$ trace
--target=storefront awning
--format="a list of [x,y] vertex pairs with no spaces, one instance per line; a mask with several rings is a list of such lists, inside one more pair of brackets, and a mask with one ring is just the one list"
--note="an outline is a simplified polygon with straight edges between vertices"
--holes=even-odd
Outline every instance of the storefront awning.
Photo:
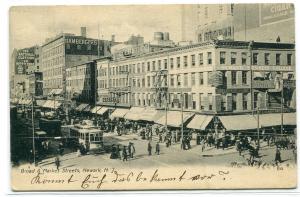
[[53,89],[49,92],[48,96],[57,95],[58,95],[62,94],[63,90],[61,89]]
[[78,106],[77,106],[75,110],[78,111],[83,111],[87,106],[88,108],[88,104],[83,103],[81,104]]
[[108,111],[110,109],[107,107],[102,107],[101,109],[97,111],[97,114],[102,115]]
[[163,125],[166,123],[166,118],[167,120],[167,125],[173,127],[181,127],[182,121],[183,123],[183,124],[187,122],[194,114],[195,113],[187,112],[183,112],[183,122],[182,119],[182,113],[179,111],[168,111],[167,114],[167,118],[166,115],[164,115],[162,117],[155,121],[157,123]]
[[229,116],[219,116],[219,118],[221,122],[227,131],[242,130],[247,130],[256,129],[257,127],[257,122],[253,116],[251,115],[233,115]]
[[205,130],[207,126],[211,121],[213,118],[213,116],[207,115],[195,115],[191,121],[187,126],[187,128],[193,129],[204,130]]
[[86,105],[88,106],[84,108],[83,111],[85,112],[89,112],[91,110],[91,106],[90,105]]
[[92,109],[90,112],[94,114],[98,112],[101,108],[101,106],[96,106],[93,108]]
[[139,115],[140,120],[146,120],[144,121],[155,122],[153,121],[157,120],[162,117],[165,113],[165,111],[161,110],[157,110],[153,108],[145,108],[145,110],[140,114]]
[[52,100],[47,100],[42,107],[46,108],[55,109],[59,108],[62,104],[61,102]]
[[138,120],[140,120],[140,115],[142,114],[145,109],[146,108],[140,107],[132,107],[129,111],[124,117],[125,119],[137,121]]
[[119,108],[117,109],[114,110],[114,111],[110,116],[111,119],[116,118],[124,118],[124,116],[125,116],[128,111],[129,113],[129,109],[125,109]]
[[[259,116],[259,120],[261,127],[265,127],[280,126],[281,124],[281,113],[273,113],[271,114],[260,114]],[[296,113],[283,113],[283,125],[296,125],[297,120],[296,119]],[[257,117],[255,114],[255,118],[257,121]]]
[[46,100],[36,100],[36,105],[41,107],[45,104]]

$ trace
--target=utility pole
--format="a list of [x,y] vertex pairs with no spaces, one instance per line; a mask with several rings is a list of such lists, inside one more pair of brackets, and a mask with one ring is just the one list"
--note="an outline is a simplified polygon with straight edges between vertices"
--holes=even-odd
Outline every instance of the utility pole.
[[257,139],[258,137],[257,141],[258,143],[257,144],[259,148],[260,146],[260,132],[259,134],[260,130],[260,121],[259,117],[260,119],[259,115],[260,111],[259,113],[259,107],[257,107]]
[[36,162],[35,149],[35,132],[34,117],[34,96],[32,93],[32,111],[31,109],[32,115],[31,113],[32,117],[31,115],[32,123],[32,134],[33,138],[32,136],[32,140],[33,148],[32,146],[33,156],[33,161],[36,166]]
[[281,72],[281,85],[282,83],[281,92],[281,135],[283,135],[283,108],[284,100],[283,95],[284,97],[284,92],[282,91],[284,91],[283,72]]
[[183,126],[183,94],[181,90],[181,147],[183,150],[183,135],[184,131]]

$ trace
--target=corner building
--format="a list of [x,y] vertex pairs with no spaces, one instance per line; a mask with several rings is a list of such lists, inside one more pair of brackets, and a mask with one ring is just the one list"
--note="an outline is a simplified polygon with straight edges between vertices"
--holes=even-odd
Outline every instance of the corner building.
[[[213,114],[219,113],[248,112],[257,108],[264,109],[271,109],[275,102],[280,103],[280,87],[277,83],[283,80],[289,80],[293,81],[295,72],[295,55],[294,44],[232,41],[213,41],[187,46],[174,48],[146,54],[121,60],[113,60],[108,57],[97,60],[98,104],[103,105],[129,107],[135,106],[144,107],[154,107],[158,109],[163,109],[167,106],[169,110],[181,110],[182,106],[184,111]],[[291,96],[285,99],[286,105],[291,105],[291,100],[295,96]],[[291,95],[295,95],[295,89],[292,89]]]

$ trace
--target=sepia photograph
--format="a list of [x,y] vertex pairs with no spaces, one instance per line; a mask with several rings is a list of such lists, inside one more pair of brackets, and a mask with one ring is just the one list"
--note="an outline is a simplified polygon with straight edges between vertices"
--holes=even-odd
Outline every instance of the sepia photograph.
[[9,84],[11,189],[16,192],[27,191],[119,191],[203,189],[276,189],[297,187],[297,154],[295,12],[294,3],[256,3],[250,4],[228,3],[221,4],[82,5],[50,6],[12,6],[9,11]]

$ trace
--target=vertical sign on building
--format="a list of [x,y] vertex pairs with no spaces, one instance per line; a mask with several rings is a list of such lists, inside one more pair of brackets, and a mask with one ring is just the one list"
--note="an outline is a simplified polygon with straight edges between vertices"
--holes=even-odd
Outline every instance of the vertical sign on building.
[[26,72],[27,68],[34,65],[35,58],[34,47],[30,48],[29,48],[18,50],[17,53],[15,63],[15,74],[18,75],[26,74]]

